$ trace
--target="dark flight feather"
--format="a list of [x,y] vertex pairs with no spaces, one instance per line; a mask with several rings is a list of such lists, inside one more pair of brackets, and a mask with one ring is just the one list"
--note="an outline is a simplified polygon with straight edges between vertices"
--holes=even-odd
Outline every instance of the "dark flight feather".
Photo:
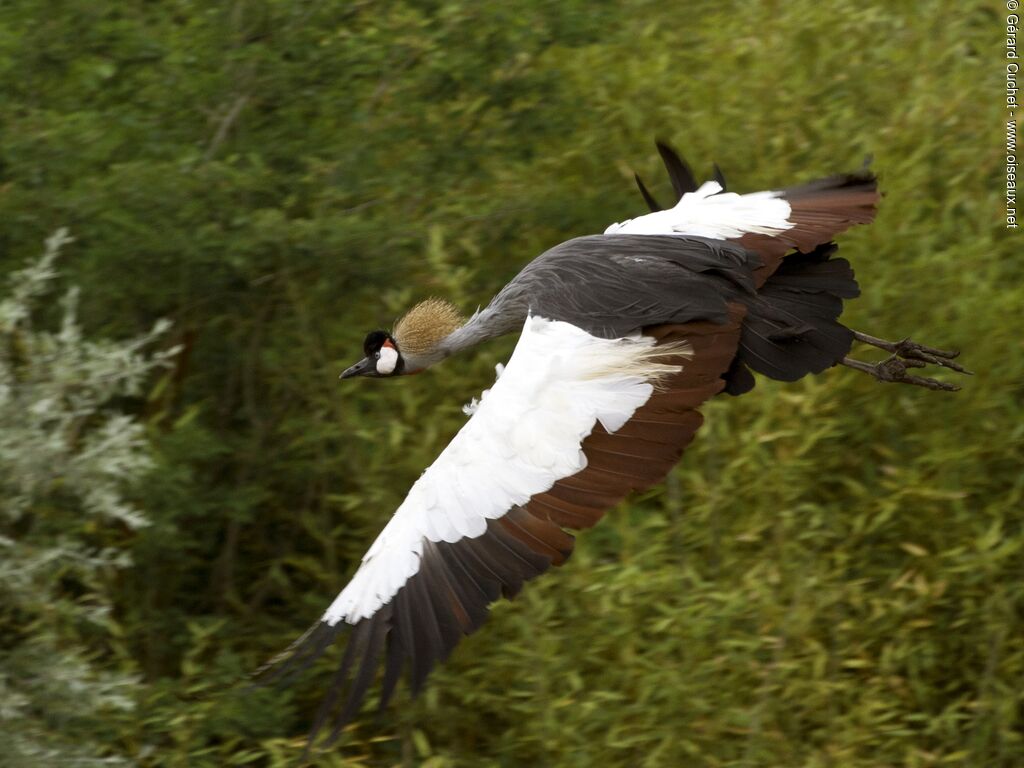
[[845,259],[831,259],[837,249],[833,243],[827,243],[806,254],[795,254],[785,259],[776,272],[769,277],[756,296],[742,298],[749,311],[743,330],[739,352],[728,375],[730,394],[741,394],[753,386],[753,379],[743,372],[747,367],[777,380],[794,381],[806,375],[820,372],[838,363],[848,354],[853,341],[853,333],[838,322],[844,299],[860,295],[852,268]]
[[670,178],[675,194],[676,203],[684,194],[695,191],[698,187],[692,172],[688,166],[670,146],[658,140],[656,146]]
[[714,180],[718,182],[722,189],[722,193],[727,191],[727,185],[726,180],[722,171],[716,162],[713,166],[713,176]]
[[663,207],[660,205],[647,188],[639,175],[634,172],[634,179],[651,213],[663,210]]
[[763,266],[754,273],[759,288],[789,256],[790,252],[811,253],[819,246],[830,242],[836,235],[857,224],[868,223],[874,219],[880,195],[875,175],[866,169],[851,173],[838,175],[782,190],[781,196],[791,205],[790,221],[794,223],[793,228],[772,236],[749,233],[737,240],[742,245],[756,251],[763,259]]

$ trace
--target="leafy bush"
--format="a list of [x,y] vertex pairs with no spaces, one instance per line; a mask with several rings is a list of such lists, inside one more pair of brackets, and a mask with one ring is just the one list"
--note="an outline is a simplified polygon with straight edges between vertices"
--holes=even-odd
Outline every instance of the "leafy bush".
[[60,247],[70,241],[62,229],[48,239],[44,256],[11,276],[9,295],[0,302],[0,624],[0,743],[4,744],[3,764],[13,766],[126,764],[117,745],[115,722],[132,709],[139,686],[119,637],[121,630],[111,615],[114,574],[130,566],[129,540],[148,521],[126,494],[152,468],[142,424],[110,406],[116,398],[138,396],[141,382],[168,360],[174,350],[147,356],[141,351],[168,330],[165,322],[127,343],[85,340],[76,316],[77,290],[68,291],[62,302],[63,318],[57,333],[35,327],[32,316],[57,275],[54,266]]

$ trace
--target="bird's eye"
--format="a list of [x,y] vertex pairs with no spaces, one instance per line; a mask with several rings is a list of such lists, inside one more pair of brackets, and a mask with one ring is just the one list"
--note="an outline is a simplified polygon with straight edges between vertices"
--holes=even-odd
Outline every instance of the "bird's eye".
[[374,355],[375,359],[380,359],[380,351],[378,350]]

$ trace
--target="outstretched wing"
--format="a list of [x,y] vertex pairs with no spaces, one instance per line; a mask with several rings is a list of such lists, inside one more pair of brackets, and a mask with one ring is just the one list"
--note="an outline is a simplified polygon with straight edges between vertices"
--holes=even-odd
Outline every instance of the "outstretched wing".
[[382,665],[381,706],[387,703],[404,671],[415,694],[435,664],[446,659],[460,639],[480,627],[493,600],[516,595],[525,581],[566,560],[575,541],[563,528],[588,528],[629,493],[658,483],[677,460],[703,420],[695,408],[724,387],[722,377],[736,353],[744,307],[732,303],[726,323],[699,322],[655,327],[626,339],[600,339],[568,323],[529,317],[511,360],[493,387],[485,393],[469,421],[419,480],[365,556],[357,573],[314,626],[279,660],[270,680],[297,671],[312,662],[341,631],[350,630],[348,645],[312,729],[311,744],[325,724],[332,721],[331,741],[357,712]]
[[678,235],[732,241],[759,255],[764,263],[754,274],[758,287],[775,271],[787,253],[795,250],[808,253],[853,225],[873,221],[879,197],[876,177],[867,169],[836,175],[793,187],[740,195],[725,191],[725,182],[720,170],[715,166],[715,179],[697,186],[689,167],[668,145],[658,142],[657,146],[671,181],[677,203],[663,210],[637,175],[635,179],[651,213],[608,226],[604,234],[643,235]]

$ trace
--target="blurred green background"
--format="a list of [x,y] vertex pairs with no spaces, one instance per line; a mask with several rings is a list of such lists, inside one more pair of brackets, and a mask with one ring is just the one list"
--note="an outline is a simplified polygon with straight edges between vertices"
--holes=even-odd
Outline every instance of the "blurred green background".
[[[415,702],[404,689],[383,715],[368,709],[317,766],[1024,766],[1024,585],[1021,241],[1003,231],[1003,2],[613,2],[573,0],[415,2],[6,0],[0,8],[0,270],[20,270],[59,226],[72,235],[30,320],[0,319],[5,374],[0,399],[19,391],[42,408],[8,407],[0,427],[12,436],[33,413],[34,437],[8,441],[0,476],[0,714],[0,765],[282,766],[295,764],[336,654],[286,690],[243,690],[246,675],[301,633],[332,599],[412,482],[465,420],[459,408],[489,383],[515,340],[501,340],[411,380],[337,382],[368,330],[389,325],[409,303],[436,293],[472,311],[543,249],[645,210],[630,178],[634,168],[668,198],[652,139],[670,140],[703,175],[717,161],[736,191],[753,191],[855,168],[871,153],[885,194],[877,222],[840,238],[864,290],[843,319],[874,335],[958,348],[975,375],[956,396],[878,383],[844,368],[790,385],[761,380],[751,395],[710,403],[705,428],[667,484],[619,508],[582,537],[568,566],[533,583],[460,646]],[[149,524],[116,518],[52,462],[91,451],[99,475]],[[120,348],[162,318],[174,324],[146,350],[181,348],[164,368],[150,368]],[[31,346],[28,334],[61,329],[60,296],[74,284],[83,338]],[[93,404],[56,429],[48,409],[71,408],[85,380],[96,383]],[[138,466],[113,462],[97,435],[112,423]],[[50,367],[79,364],[52,398],[36,397]],[[121,365],[94,366],[92,356],[136,367],[138,383],[104,389]]]

